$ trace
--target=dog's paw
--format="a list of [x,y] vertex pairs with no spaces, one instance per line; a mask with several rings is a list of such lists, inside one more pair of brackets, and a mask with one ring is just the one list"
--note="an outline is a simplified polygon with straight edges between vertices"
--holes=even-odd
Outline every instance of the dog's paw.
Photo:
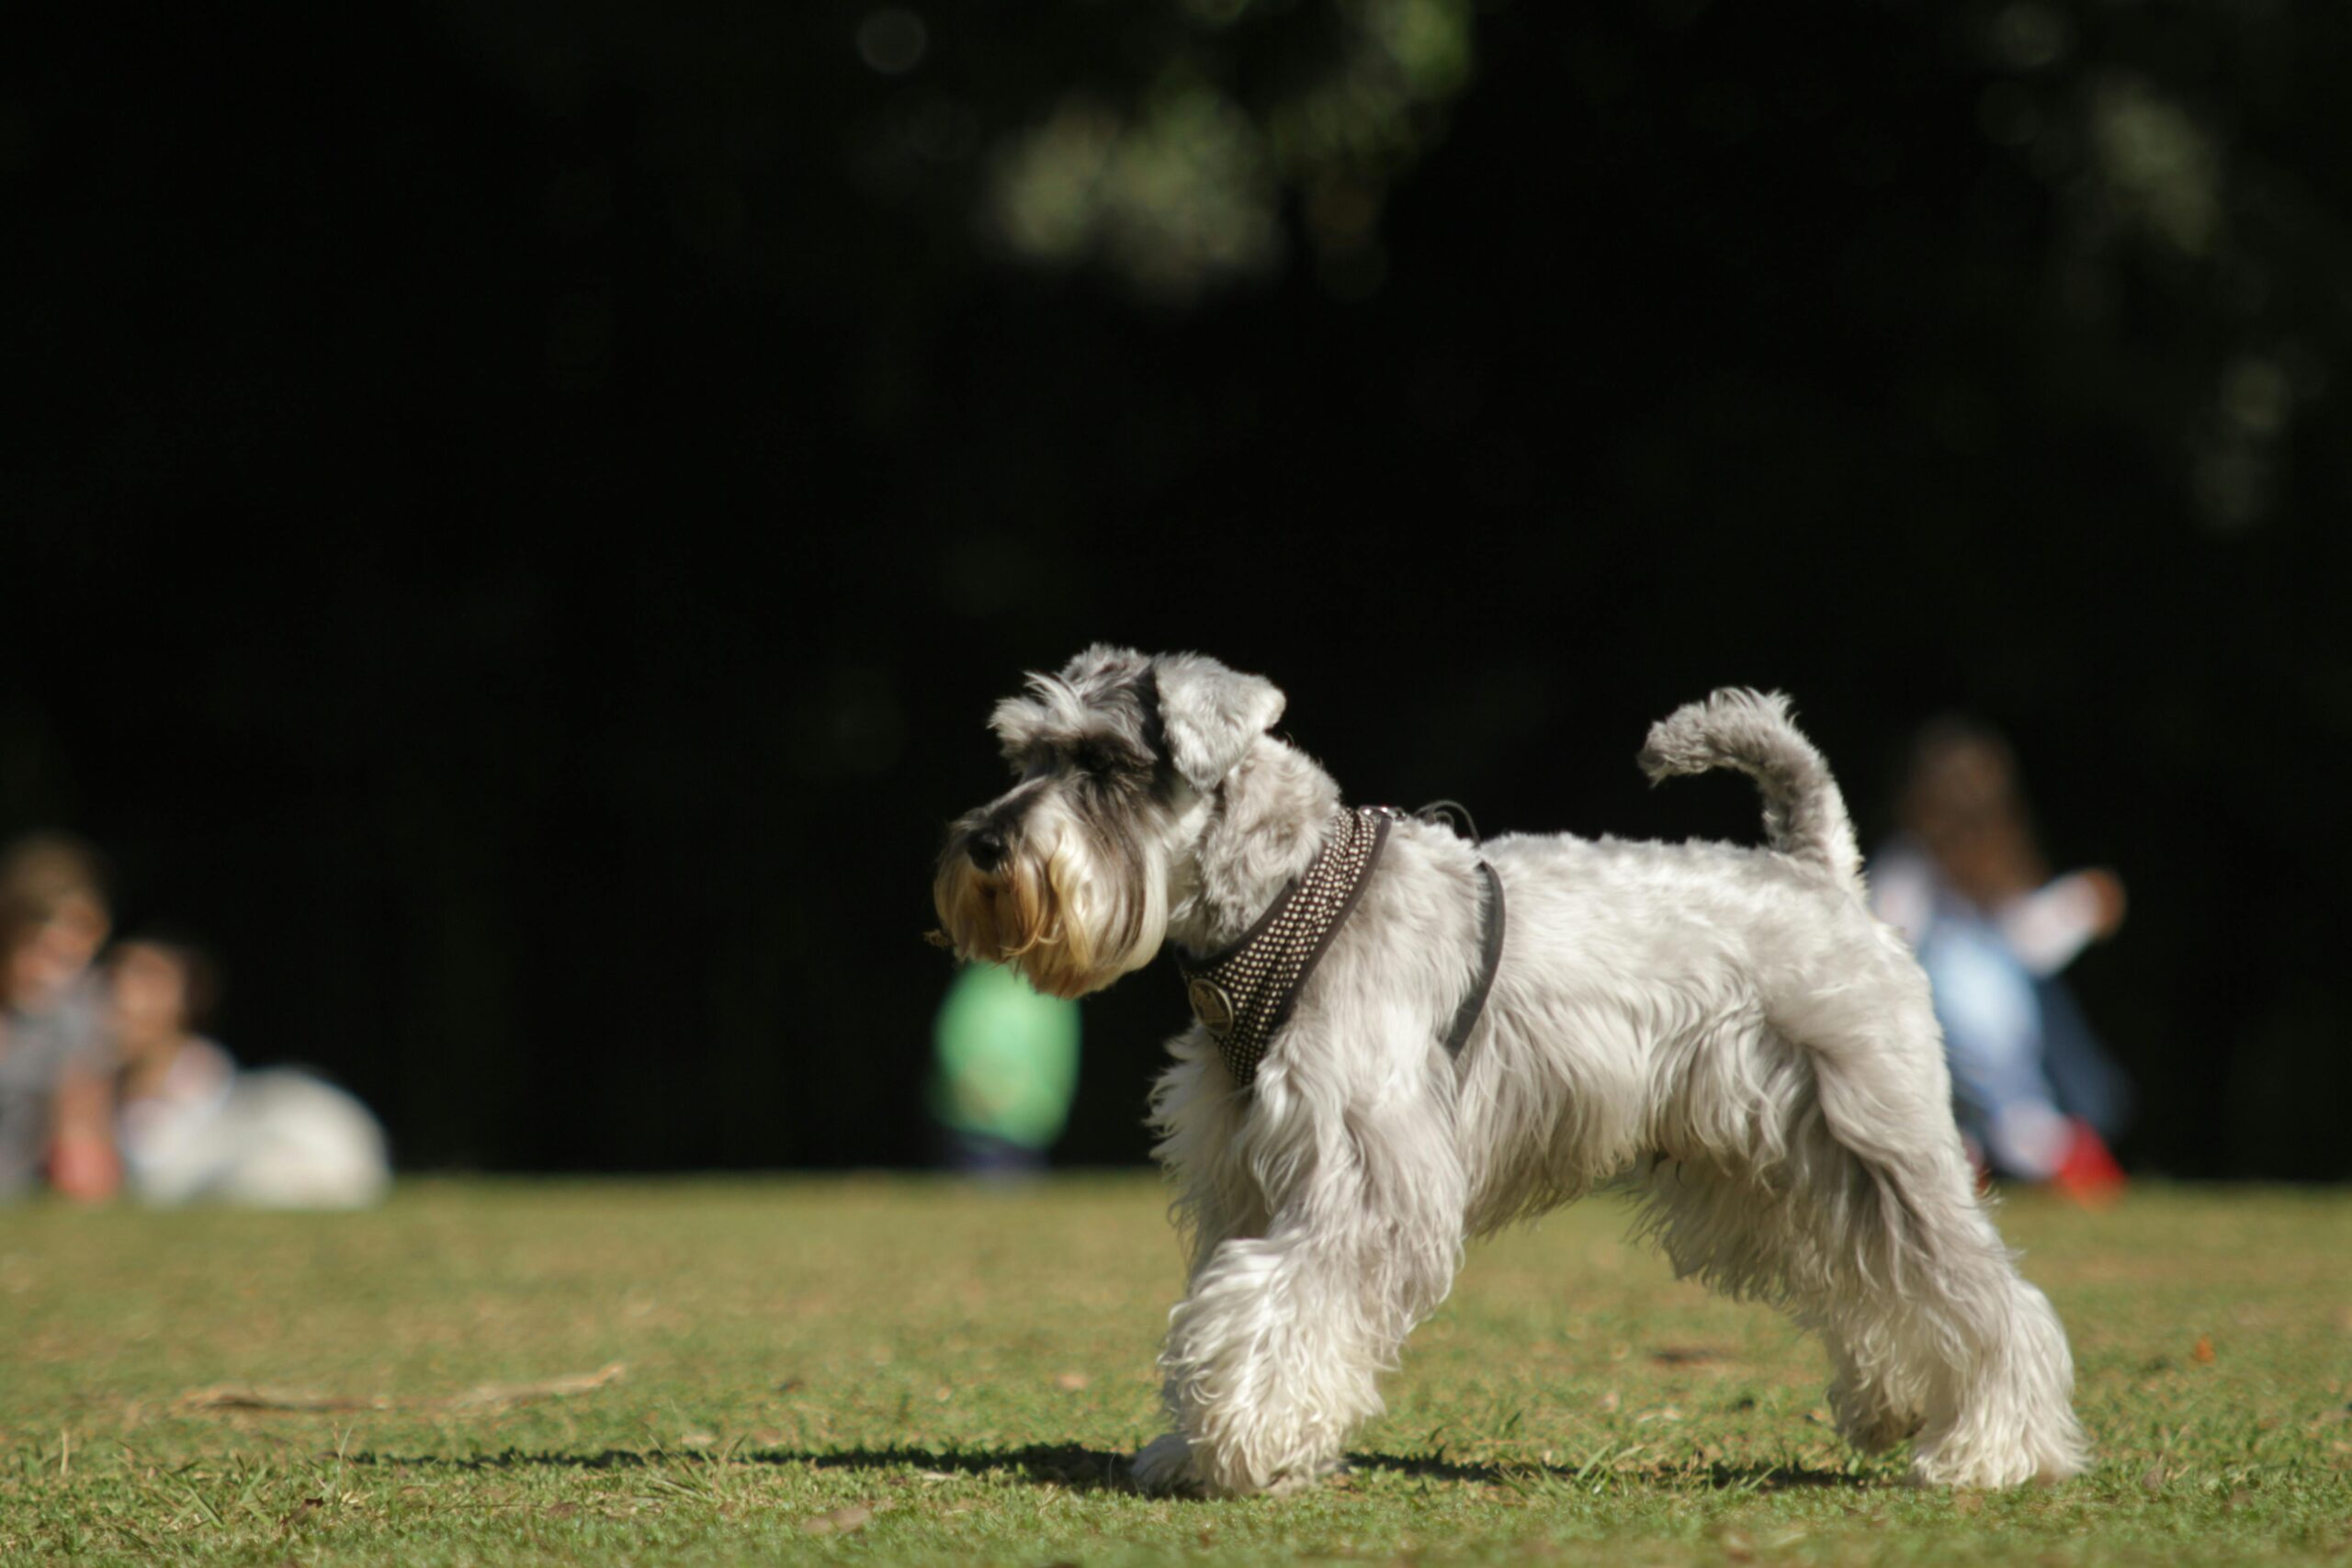
[[1826,1395],[1838,1432],[1847,1442],[1863,1453],[1878,1454],[1918,1435],[1925,1418],[1919,1410],[1895,1407],[1875,1390],[1832,1383]]
[[1199,1495],[1204,1489],[1193,1462],[1190,1445],[1181,1434],[1171,1433],[1159,1437],[1138,1452],[1130,1462],[1130,1476],[1139,1490],[1159,1495]]
[[1908,1476],[1913,1485],[1963,1490],[1997,1490],[2032,1483],[2053,1483],[2078,1474],[2086,1467],[2086,1458],[2079,1450],[2061,1446],[2040,1450],[2026,1446],[1986,1447],[1972,1452],[1956,1444],[1938,1447],[1916,1456]]
[[1334,1476],[1345,1474],[1350,1468],[1342,1461],[1331,1462],[1288,1472],[1274,1477],[1263,1489],[1267,1495],[1274,1496],[1289,1496],[1324,1485]]

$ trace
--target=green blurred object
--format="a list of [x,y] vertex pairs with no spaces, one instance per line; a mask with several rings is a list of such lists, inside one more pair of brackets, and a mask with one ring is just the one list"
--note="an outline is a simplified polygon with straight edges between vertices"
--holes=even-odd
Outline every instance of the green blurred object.
[[941,1007],[934,1030],[937,1067],[930,1093],[933,1115],[952,1132],[1001,1141],[1042,1154],[1058,1138],[1067,1122],[1077,1078],[1080,1025],[1077,1003],[1039,995],[1012,968],[975,964],[961,970]]

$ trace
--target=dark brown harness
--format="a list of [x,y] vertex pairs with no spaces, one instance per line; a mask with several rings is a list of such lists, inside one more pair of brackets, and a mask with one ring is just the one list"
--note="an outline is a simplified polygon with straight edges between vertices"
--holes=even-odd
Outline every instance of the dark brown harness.
[[[1343,808],[1314,860],[1234,944],[1210,958],[1179,964],[1193,1015],[1217,1042],[1221,1056],[1237,1087],[1248,1091],[1273,1035],[1279,1031],[1337,931],[1352,911],[1380,859],[1391,824],[1406,816],[1393,807]],[[1482,958],[1477,978],[1459,1006],[1443,1043],[1457,1062],[1483,1010],[1499,964],[1506,919],[1502,885],[1492,865],[1480,860]]]

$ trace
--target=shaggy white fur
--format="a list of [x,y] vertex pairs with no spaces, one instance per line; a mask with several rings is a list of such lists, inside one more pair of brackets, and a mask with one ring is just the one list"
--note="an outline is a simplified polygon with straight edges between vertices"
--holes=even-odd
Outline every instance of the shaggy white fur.
[[[1903,945],[1863,905],[1854,838],[1835,782],[1779,696],[1724,690],[1657,725],[1642,757],[1653,778],[1730,766],[1755,777],[1765,796],[1768,848],[1509,835],[1475,849],[1445,829],[1405,821],[1245,1092],[1199,1025],[1174,1038],[1152,1115],[1194,1256],[1160,1359],[1172,1431],[1136,1456],[1134,1476],[1146,1488],[1229,1495],[1297,1488],[1336,1468],[1350,1432],[1381,1407],[1376,1379],[1450,1288],[1466,1238],[1615,1182],[1640,1198],[1643,1224],[1682,1275],[1784,1308],[1826,1343],[1839,1430],[1866,1450],[1916,1438],[1914,1474],[1924,1483],[1996,1487],[2074,1473],[2086,1462],[2065,1337],[2044,1296],[2019,1277],[1976,1195],[1950,1108],[1949,1080],[1925,979]],[[953,828],[934,892],[948,939],[966,958],[1017,963],[1042,988],[1075,996],[1141,966],[1169,940],[1204,953],[1236,940],[1317,852],[1340,795],[1310,758],[1268,732],[1284,705],[1273,684],[1202,658],[1096,647],[998,707],[993,723],[1022,782]],[[1458,1064],[1441,1039],[1480,966],[1478,854],[1505,882],[1510,925],[1492,994]]]

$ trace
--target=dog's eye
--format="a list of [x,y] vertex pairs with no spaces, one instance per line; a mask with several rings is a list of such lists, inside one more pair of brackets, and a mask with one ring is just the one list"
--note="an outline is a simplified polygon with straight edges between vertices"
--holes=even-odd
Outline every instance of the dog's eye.
[[1110,750],[1101,745],[1081,745],[1074,753],[1073,761],[1080,771],[1090,775],[1100,776],[1114,772],[1118,760]]

